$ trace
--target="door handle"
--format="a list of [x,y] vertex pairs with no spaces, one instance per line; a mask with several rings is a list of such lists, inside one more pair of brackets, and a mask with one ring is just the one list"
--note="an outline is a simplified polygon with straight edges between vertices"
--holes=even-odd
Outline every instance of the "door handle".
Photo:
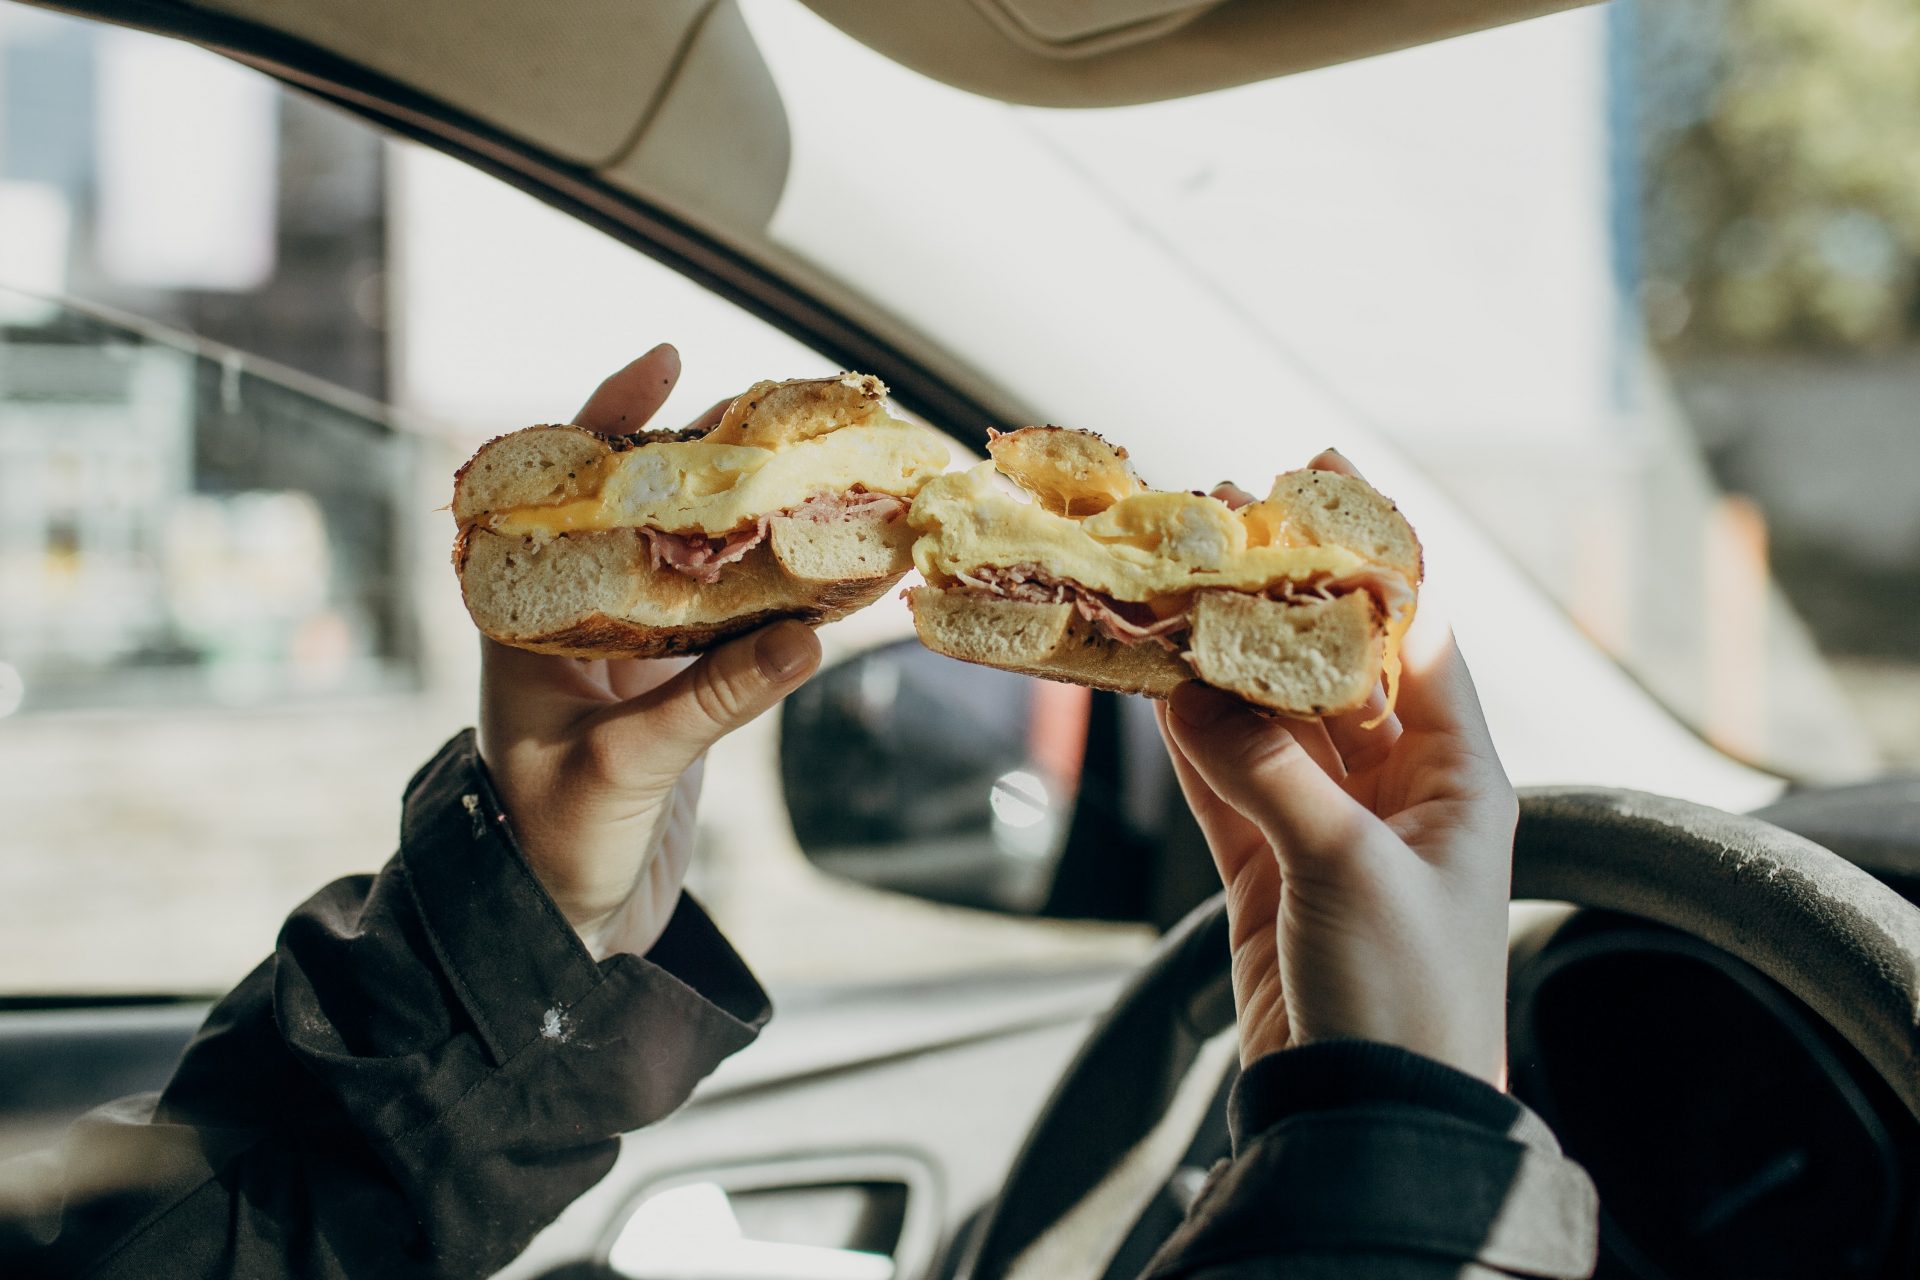
[[670,1188],[650,1197],[626,1220],[608,1253],[608,1266],[627,1280],[894,1280],[896,1272],[893,1258],[867,1251],[746,1239],[725,1190],[714,1182],[696,1182]]

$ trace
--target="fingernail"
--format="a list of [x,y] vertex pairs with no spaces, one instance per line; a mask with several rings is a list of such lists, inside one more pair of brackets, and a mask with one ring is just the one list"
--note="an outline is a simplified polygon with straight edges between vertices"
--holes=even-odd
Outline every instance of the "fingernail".
[[763,633],[756,645],[756,658],[761,669],[771,680],[782,681],[790,678],[809,664],[813,659],[814,643],[812,636],[803,626],[795,625],[777,625]]
[[1189,681],[1177,687],[1170,698],[1170,706],[1174,715],[1190,726],[1200,728],[1213,724],[1231,709],[1233,701],[1228,695],[1196,681]]

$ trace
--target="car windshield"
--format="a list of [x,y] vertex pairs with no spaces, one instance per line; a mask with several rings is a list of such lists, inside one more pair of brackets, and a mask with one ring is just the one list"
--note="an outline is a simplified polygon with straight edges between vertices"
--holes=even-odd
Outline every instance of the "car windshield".
[[[1853,47],[1766,80],[1793,42],[1758,15],[1587,11],[1194,100],[1090,112],[1011,107],[936,84],[861,47],[794,2],[745,7],[791,126],[791,168],[759,249],[911,350],[978,375],[1036,418],[1107,432],[1162,486],[1253,485],[1335,443],[1413,515],[1428,547],[1434,603],[1457,622],[1516,781],[1628,784],[1746,809],[1794,779],[1837,781],[1920,760],[1920,511],[1912,500],[1920,111],[1892,112],[1902,85],[1844,75]],[[688,373],[666,416],[680,422],[762,377],[831,373],[835,362],[633,251],[444,156],[393,139],[203,50],[0,3],[0,900],[0,992],[220,991],[269,949],[276,921],[328,878],[375,868],[391,850],[403,781],[474,710],[474,638],[446,562],[451,471],[488,435],[567,415],[601,377],[661,338],[681,345]],[[963,913],[836,883],[799,857],[769,721],[722,748],[731,802],[705,806],[694,887],[770,980],[831,980],[1128,960],[1149,941],[1146,928]],[[903,606],[891,599],[825,633],[833,657],[907,635]],[[1773,155],[1790,156],[1791,192],[1769,181]],[[1815,163],[1840,138],[1851,168]]]
[[[1252,483],[1328,444],[1408,458],[1652,698],[1725,753],[1805,781],[1843,781],[1916,756],[1914,660],[1920,651],[1920,521],[1905,487],[1920,461],[1905,423],[1915,365],[1920,119],[1911,95],[1912,23],[1893,51],[1861,48],[1860,26],[1808,4],[1785,6],[1834,38],[1803,56],[1792,20],[1702,6],[1604,6],[1276,81],[1174,101],[1093,111],[995,104],[933,83],[866,50],[794,5],[756,7],[749,16],[789,109],[795,159],[770,237],[940,337],[1047,415],[1122,439],[1161,484]],[[1513,731],[1502,747],[1524,781],[1565,781],[1563,761],[1532,769],[1533,739]],[[1544,652],[1528,677],[1536,700],[1580,676]],[[1793,163],[1770,182],[1767,157],[1785,147]],[[1898,80],[1856,77],[1857,57]]]

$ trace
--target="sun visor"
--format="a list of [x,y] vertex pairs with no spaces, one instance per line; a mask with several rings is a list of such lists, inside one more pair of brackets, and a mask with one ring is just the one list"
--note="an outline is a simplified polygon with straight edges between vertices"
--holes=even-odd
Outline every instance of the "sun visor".
[[708,223],[740,231],[759,232],[771,218],[784,187],[791,151],[787,118],[776,87],[735,0],[721,0],[692,34],[672,83],[626,153],[602,172],[613,184]]
[[894,60],[956,87],[1009,102],[1058,107],[1114,106],[1177,98],[1344,62],[1592,3],[1588,0],[1318,0],[919,0],[911,4],[875,3],[871,0],[803,0],[809,7],[849,35]]
[[1102,3],[1089,3],[1085,0],[974,0],[986,17],[1013,41],[1044,55],[1058,57],[1085,57],[1161,37],[1217,6],[1222,0],[1106,0]]
[[572,0],[561,6],[506,0],[201,0],[199,8],[271,28],[440,101],[485,125],[534,145],[560,159],[596,170],[616,185],[712,224],[751,232],[764,226],[780,197],[789,151],[788,125],[770,74],[748,34],[734,0]]

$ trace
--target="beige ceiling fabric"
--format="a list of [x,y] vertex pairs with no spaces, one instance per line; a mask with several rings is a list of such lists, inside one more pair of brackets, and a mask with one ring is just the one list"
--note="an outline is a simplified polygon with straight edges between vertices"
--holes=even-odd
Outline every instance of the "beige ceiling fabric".
[[768,225],[784,188],[792,148],[787,118],[774,81],[734,0],[721,0],[698,26],[674,75],[629,151],[603,170],[602,176],[615,185],[663,204],[675,212],[736,232],[758,233]]
[[1217,5],[1221,0],[1107,0],[1103,3],[1089,3],[1085,0],[974,0],[981,10],[1009,39],[1035,53],[1055,58],[1088,57],[1167,35]]
[[521,0],[199,0],[203,8],[242,18],[309,42],[398,81],[571,162],[596,167],[613,161],[630,149],[637,127],[648,117],[682,57],[685,45],[714,0],[560,0],[536,4]]
[[201,0],[202,6],[294,36],[383,75],[566,161],[594,169],[611,183],[684,216],[738,233],[763,230],[779,199],[791,154],[787,121],[773,81],[733,0],[440,0]]
[[[1006,101],[1040,106],[1083,107],[1127,105],[1186,96],[1344,62],[1584,5],[1594,0],[1227,0],[1195,14],[1145,19],[1169,23],[1168,30],[1087,53],[1045,44],[1040,32],[1123,27],[1153,7],[1149,0],[922,0],[907,4],[854,0],[803,0],[837,28],[896,61],[955,87]],[[1059,24],[1068,10],[1082,16],[1074,29]],[[1009,33],[1017,12],[1024,37]]]

